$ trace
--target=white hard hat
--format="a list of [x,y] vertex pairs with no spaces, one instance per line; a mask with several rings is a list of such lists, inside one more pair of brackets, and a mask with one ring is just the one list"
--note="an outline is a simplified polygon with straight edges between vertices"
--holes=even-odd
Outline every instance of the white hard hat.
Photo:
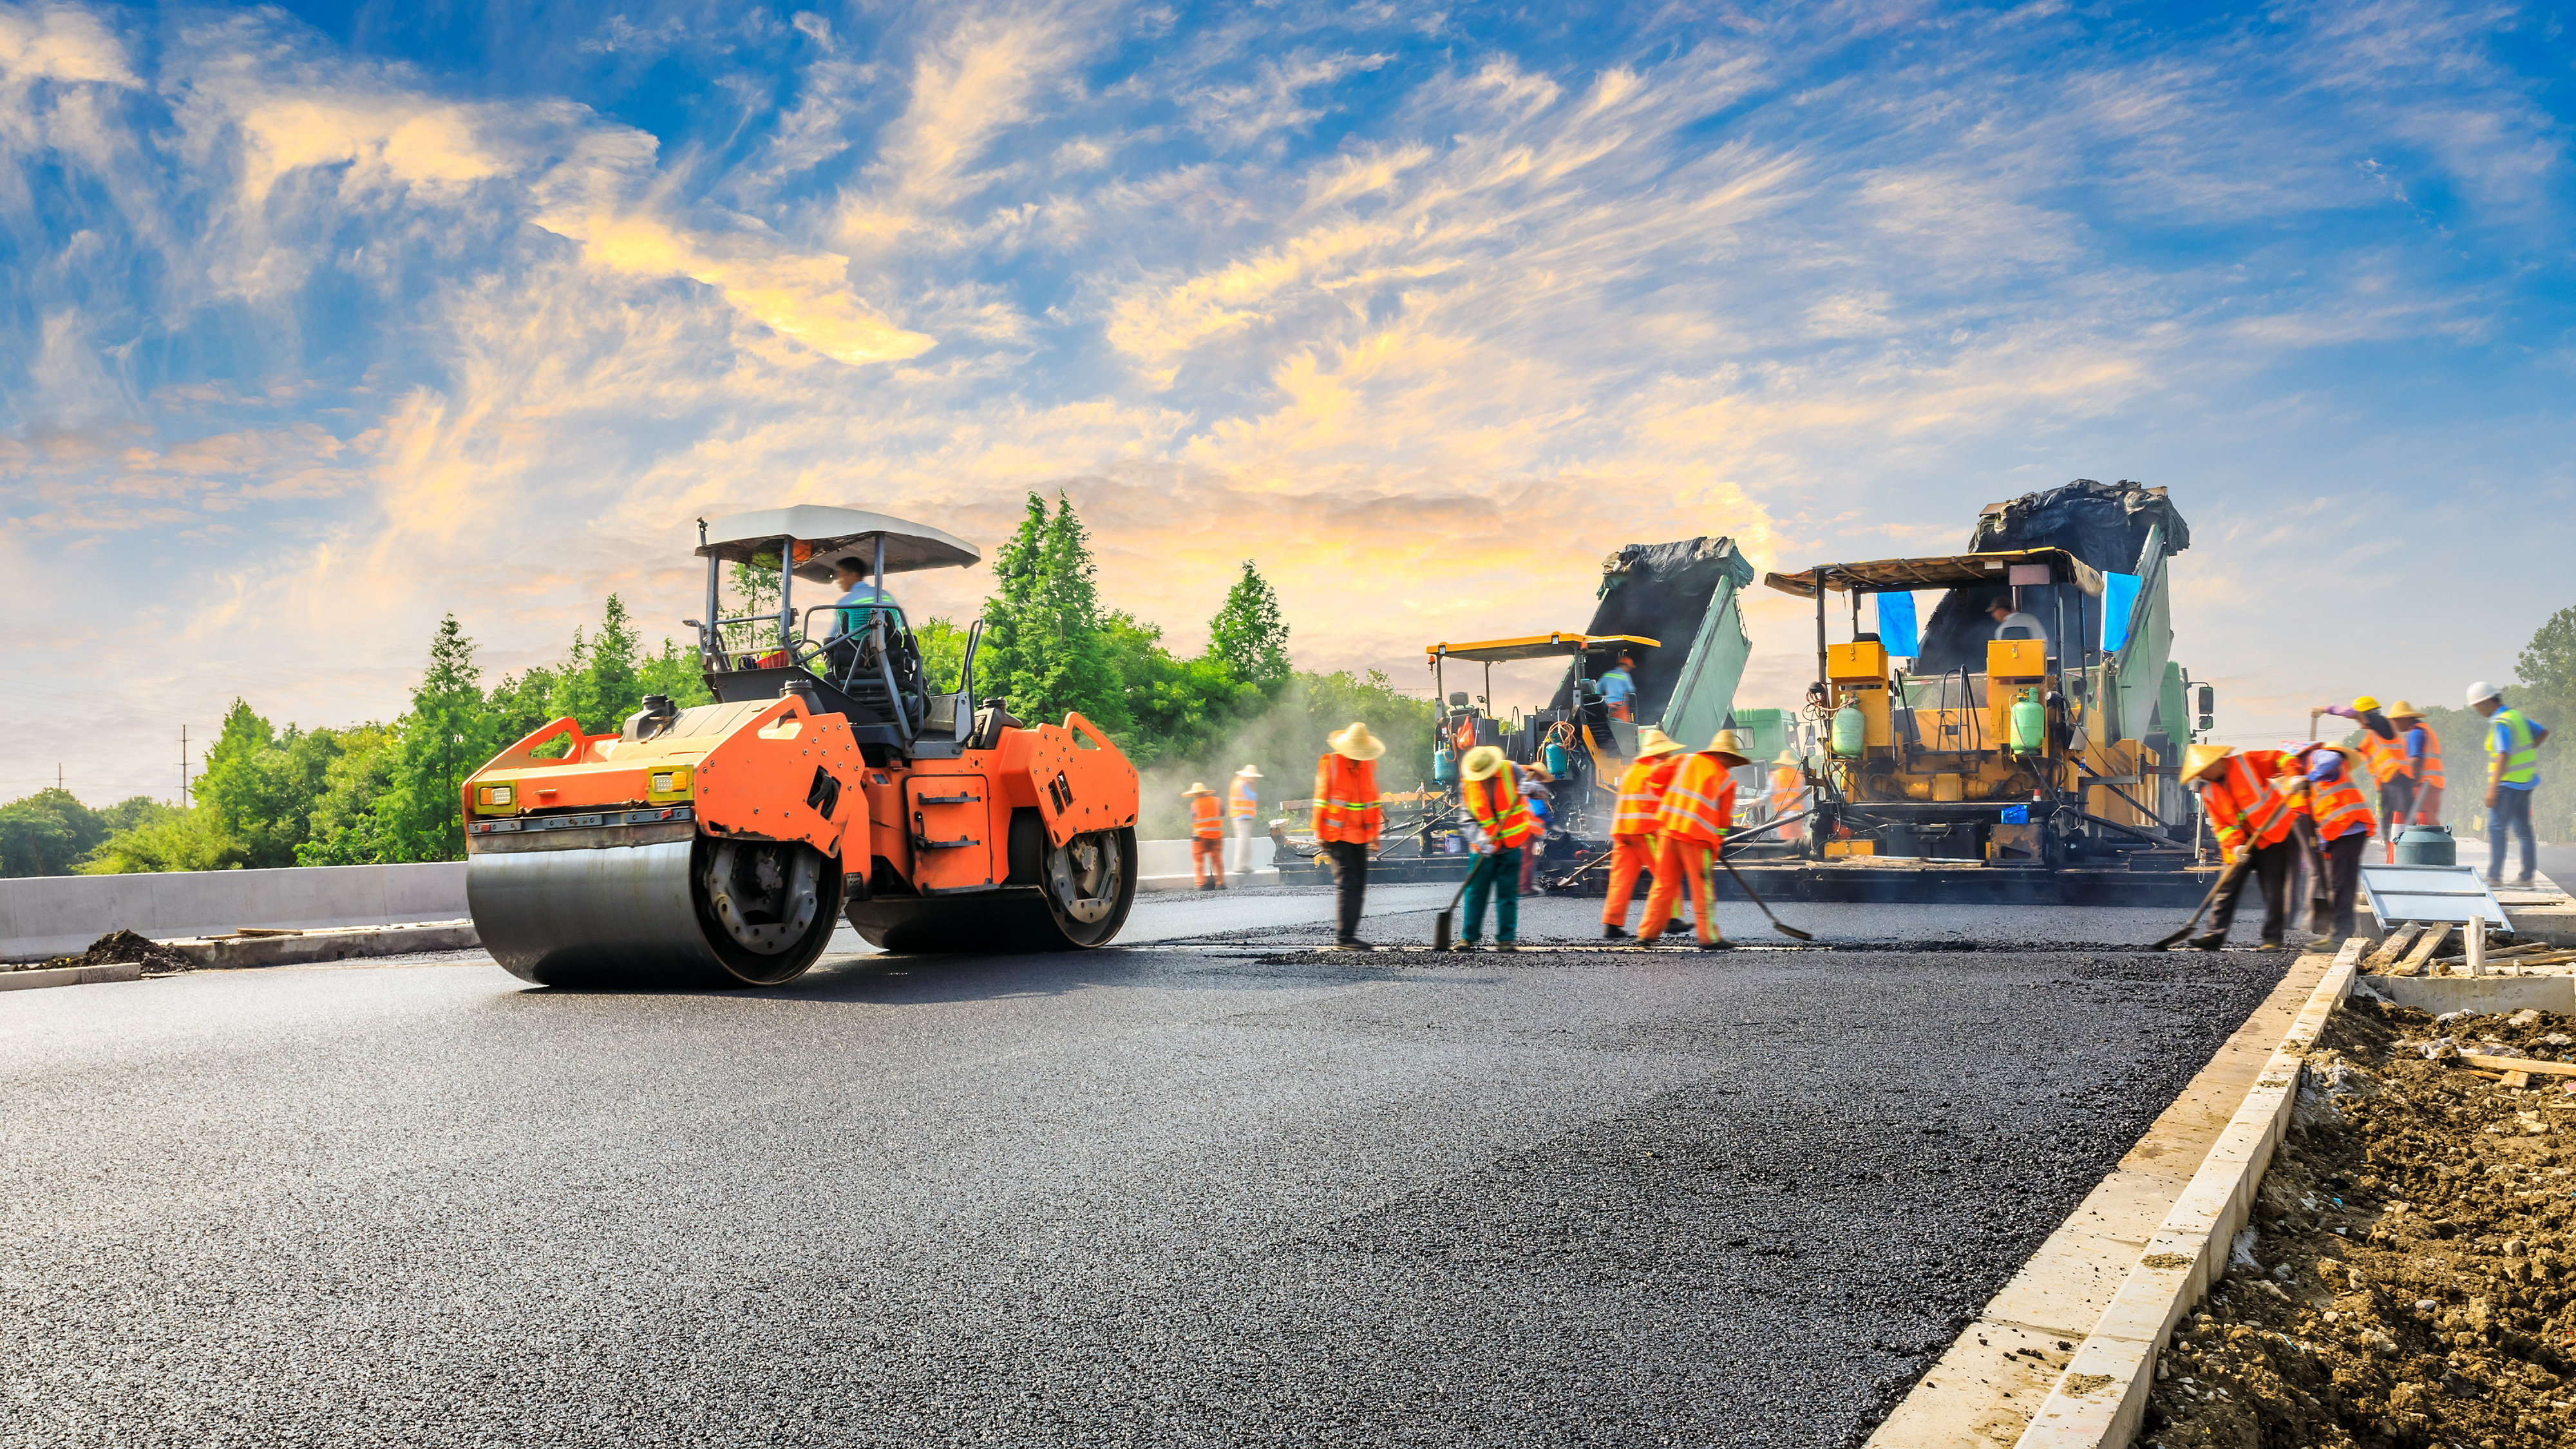
[[2472,708],[2480,702],[2491,699],[2500,699],[2501,695],[2500,689],[2486,681],[2481,680],[2473,683],[2467,689],[2466,704]]

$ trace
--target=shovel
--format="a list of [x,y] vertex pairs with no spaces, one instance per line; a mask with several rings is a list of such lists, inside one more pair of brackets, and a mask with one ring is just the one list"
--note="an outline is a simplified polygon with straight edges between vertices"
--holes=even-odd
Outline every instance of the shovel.
[[1453,917],[1469,886],[1493,857],[1483,854],[1475,863],[1446,908],[1436,913],[1432,949],[1436,953],[1447,953],[1452,947]]
[[2191,935],[2198,926],[2203,916],[2229,881],[2250,866],[2251,857],[2250,853],[2223,868],[2202,901],[2182,928],[2150,944],[2147,949],[2160,951],[2169,949]]
[[[1745,881],[1720,851],[1712,851],[1712,859],[1725,870],[1743,892],[1761,910],[1776,932],[1800,941],[1814,941],[1814,935],[1781,923],[1770,909]],[[1712,872],[1711,889],[1712,902],[1715,895]]]

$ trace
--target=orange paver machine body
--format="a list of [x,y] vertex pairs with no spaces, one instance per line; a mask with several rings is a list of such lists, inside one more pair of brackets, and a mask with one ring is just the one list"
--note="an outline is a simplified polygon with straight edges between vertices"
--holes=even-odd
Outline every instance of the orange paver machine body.
[[[1116,745],[1080,715],[1032,727],[1010,717],[1002,699],[972,700],[976,625],[954,690],[933,689],[900,608],[881,595],[863,607],[794,604],[794,578],[830,581],[834,564],[859,563],[870,580],[917,568],[974,563],[975,550],[938,530],[856,510],[801,506],[701,523],[710,580],[699,648],[713,703],[681,709],[654,695],[613,734],[589,736],[573,718],[557,719],[504,750],[465,783],[470,907],[485,945],[515,975],[549,984],[691,980],[734,985],[780,985],[810,968],[843,918],[868,942],[895,951],[1088,948],[1108,943],[1124,923],[1136,888],[1137,775]],[[719,571],[729,563],[780,570],[778,614],[719,618]]]

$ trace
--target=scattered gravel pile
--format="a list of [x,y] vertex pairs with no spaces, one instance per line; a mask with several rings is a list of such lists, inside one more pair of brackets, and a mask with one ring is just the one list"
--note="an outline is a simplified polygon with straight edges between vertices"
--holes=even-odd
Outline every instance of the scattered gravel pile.
[[83,954],[23,964],[14,968],[0,965],[0,969],[45,969],[130,963],[138,963],[144,976],[158,976],[191,970],[194,963],[188,958],[132,931],[118,930],[98,938]]
[[2140,1445],[2168,1449],[2208,1446],[2452,1446],[2481,1449],[2576,1443],[2576,1260],[2568,1228],[2576,1196],[2576,1078],[2530,1074],[2528,1087],[2456,1065],[2459,1054],[2576,1058],[2576,1021],[2535,1012],[2439,1018],[2357,996],[2330,1026],[2303,1083],[2294,1130],[2264,1180],[2251,1227],[2236,1238],[2228,1274],[2203,1310],[2183,1323],[2159,1365]]

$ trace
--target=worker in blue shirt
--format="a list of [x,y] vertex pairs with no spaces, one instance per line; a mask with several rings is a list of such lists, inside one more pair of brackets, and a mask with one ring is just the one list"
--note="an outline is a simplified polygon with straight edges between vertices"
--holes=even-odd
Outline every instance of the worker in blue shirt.
[[1615,666],[1600,679],[1601,696],[1613,720],[1632,721],[1636,685],[1632,674],[1633,656],[1622,651]]
[[2539,778],[2537,766],[2538,748],[2550,734],[2546,727],[2505,706],[2498,688],[2482,680],[2469,687],[2467,703],[2472,710],[2491,722],[2486,747],[2491,767],[2484,802],[2489,812],[2488,838],[2490,855],[2486,878],[2490,885],[2501,884],[2510,838],[2519,836],[2523,867],[2515,883],[2526,887],[2535,883],[2537,847],[2530,809]]
[[834,602],[833,622],[823,643],[836,677],[851,670],[872,627],[872,616],[878,608],[888,612],[888,629],[899,630],[904,626],[901,607],[879,582],[865,581],[869,565],[856,556],[839,558],[833,565],[835,579],[844,592]]

